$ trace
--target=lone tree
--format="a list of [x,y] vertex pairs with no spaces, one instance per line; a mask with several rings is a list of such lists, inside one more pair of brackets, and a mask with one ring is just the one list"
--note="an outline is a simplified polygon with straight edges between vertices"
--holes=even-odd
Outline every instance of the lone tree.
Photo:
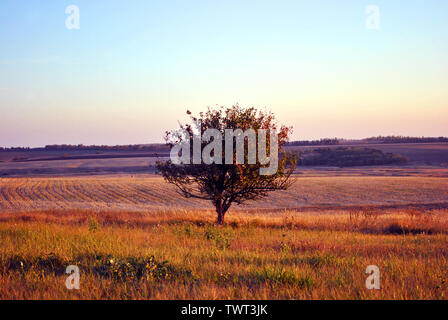
[[[248,200],[255,200],[263,198],[271,191],[287,189],[292,184],[291,176],[296,164],[295,158],[291,155],[287,155],[282,149],[292,129],[285,126],[278,126],[274,116],[271,112],[263,112],[253,108],[244,108],[236,105],[230,108],[221,107],[208,110],[197,117],[192,116],[190,111],[186,111],[192,120],[192,124],[180,124],[180,129],[166,132],[165,140],[171,148],[183,144],[188,149],[181,149],[182,157],[188,160],[182,162],[169,160],[165,162],[158,162],[156,167],[166,181],[176,186],[179,193],[188,198],[194,198],[210,200],[216,208],[217,216],[217,224],[223,225],[225,214],[233,203],[240,204]],[[269,150],[269,158],[277,170],[270,174],[260,174],[268,167],[266,160],[268,156],[266,150]],[[190,156],[195,154],[203,157],[208,152],[213,162],[195,158],[190,162]],[[212,129],[221,134],[205,138],[207,129]],[[229,131],[232,135],[230,146],[222,137],[228,137]],[[258,155],[254,158],[255,139],[258,143]],[[274,150],[272,139],[276,135],[278,144]],[[260,154],[260,147],[266,155],[264,159]],[[266,140],[266,135],[272,137]],[[212,139],[214,143],[207,143]],[[238,151],[238,142],[241,147]],[[266,133],[264,140],[262,134]],[[214,148],[209,147],[213,144]]]

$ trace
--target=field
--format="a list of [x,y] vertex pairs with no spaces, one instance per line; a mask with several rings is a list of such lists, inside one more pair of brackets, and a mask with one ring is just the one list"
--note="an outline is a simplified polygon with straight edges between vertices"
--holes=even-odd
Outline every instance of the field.
[[[0,177],[65,176],[119,174],[137,174],[154,173],[155,161],[167,159],[168,155],[167,150],[162,149],[158,152],[124,151],[106,151],[102,152],[93,150],[52,150],[48,151],[32,150],[0,152]],[[387,153],[397,153],[409,158],[410,162],[406,165],[404,174],[412,174],[418,172],[426,174],[427,172],[442,169],[444,175],[448,177],[448,143],[420,143],[416,144],[354,144],[342,145],[346,147],[365,147],[377,149]],[[285,148],[289,151],[305,151],[325,147],[336,148],[340,145],[331,146],[292,146]],[[382,166],[375,169],[382,174],[390,175],[388,171],[404,171],[402,166]],[[327,173],[328,168],[312,167],[306,167],[299,170],[305,172],[314,171]],[[369,167],[367,171],[362,168],[363,173],[369,174],[378,174]],[[344,173],[348,171],[333,166],[332,172],[336,171]]]
[[[219,228],[212,225],[213,215],[195,211],[184,212],[134,213],[93,214],[88,211],[31,213],[6,215],[0,225],[0,299],[238,299],[446,299],[448,292],[446,280],[448,272],[447,225],[446,210],[422,213],[410,210],[339,213],[308,212],[304,213],[286,212],[278,217],[233,215],[226,226]],[[68,290],[65,286],[65,266],[78,265],[81,273],[80,290]],[[381,272],[381,290],[367,290],[365,286],[367,265],[377,265]]]
[[[157,175],[123,170],[123,166],[133,167],[138,160],[143,168],[146,158],[84,159],[19,162],[3,161],[0,169],[10,172],[0,180],[0,299],[338,299],[446,299],[448,291],[448,170],[436,150],[427,154],[428,159],[411,161],[410,165],[344,168],[328,167],[299,168],[294,176],[295,182],[290,190],[273,193],[265,200],[232,207],[226,217],[226,226],[215,227],[215,213],[208,202],[183,198]],[[371,264],[380,268],[381,290],[366,290],[366,268]],[[80,268],[80,290],[67,290],[65,268],[73,264]],[[76,174],[80,168],[94,168],[95,173]],[[45,171],[31,175],[27,170],[35,170],[36,166],[45,167]],[[112,175],[106,168],[118,168]],[[31,166],[23,172],[20,166]],[[96,166],[103,161],[105,166]]]
[[[445,299],[447,294],[446,277],[448,273],[448,180],[442,177],[348,176],[300,176],[291,190],[273,195],[268,200],[233,208],[228,214],[226,227],[215,227],[213,209],[206,203],[182,198],[156,175],[134,176],[61,177],[9,178],[1,180],[0,204],[1,208],[0,222],[0,299],[148,299],[394,299]],[[365,267],[376,264],[381,270],[381,290],[366,290],[365,285]],[[65,286],[65,267],[74,264],[81,269],[81,290],[68,290]]]
[[[61,177],[8,178],[0,180],[0,211],[5,212],[18,212],[31,210],[76,209],[105,210],[149,211],[171,209],[212,209],[210,203],[194,199],[186,199],[180,196],[173,187],[165,183],[160,176],[151,175],[127,176]],[[368,206],[385,208],[390,207],[405,207],[414,206],[428,208],[448,207],[448,179],[437,177],[411,176],[366,176],[360,175],[326,176],[299,176],[290,190],[275,192],[263,201],[250,203],[234,208],[238,210],[279,211],[286,209],[294,210],[315,209],[341,209],[362,208]]]

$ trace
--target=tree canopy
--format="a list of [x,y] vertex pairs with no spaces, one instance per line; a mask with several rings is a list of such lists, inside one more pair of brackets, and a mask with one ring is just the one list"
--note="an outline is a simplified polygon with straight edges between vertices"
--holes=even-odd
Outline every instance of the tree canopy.
[[[166,132],[166,141],[170,148],[185,142],[188,149],[182,149],[182,156],[191,156],[199,146],[201,156],[209,152],[214,161],[210,163],[203,160],[183,163],[170,160],[157,163],[157,169],[163,176],[166,181],[176,186],[179,193],[188,198],[197,198],[211,201],[216,208],[218,224],[223,224],[225,215],[233,203],[240,204],[246,201],[260,199],[266,196],[271,191],[288,189],[292,182],[291,175],[295,167],[295,158],[283,152],[282,148],[288,140],[292,128],[277,124],[274,115],[270,112],[264,112],[252,107],[247,109],[236,105],[228,108],[224,107],[210,108],[205,112],[201,112],[198,117],[193,116],[190,111],[186,111],[193,123],[180,124],[180,129]],[[250,132],[255,133],[258,150],[255,161],[251,161],[251,150],[255,145]],[[216,136],[204,138],[208,129],[214,129],[222,137]],[[232,134],[230,147],[225,141],[223,137],[228,137],[230,128]],[[276,170],[267,174],[263,174],[263,170],[270,166]],[[239,142],[244,144],[243,156],[237,147]],[[267,152],[265,159],[261,156],[263,152]],[[231,158],[229,163],[229,152],[231,152]]]

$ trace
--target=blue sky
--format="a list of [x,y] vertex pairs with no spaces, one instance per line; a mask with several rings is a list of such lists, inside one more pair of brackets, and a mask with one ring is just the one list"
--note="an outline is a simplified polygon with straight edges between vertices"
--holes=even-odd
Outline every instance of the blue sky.
[[[0,0],[0,146],[38,146],[55,143],[114,144],[161,142],[164,130],[175,128],[178,120],[185,120],[185,109],[200,112],[208,106],[238,104],[271,109],[281,122],[294,126],[294,139],[333,137],[355,138],[391,134],[436,136],[448,134],[448,1],[247,1],[115,1],[111,0],[65,1],[18,1]],[[80,30],[68,30],[65,25],[67,6],[74,4],[80,8]],[[380,10],[380,30],[370,30],[365,27],[367,5],[377,5]]]

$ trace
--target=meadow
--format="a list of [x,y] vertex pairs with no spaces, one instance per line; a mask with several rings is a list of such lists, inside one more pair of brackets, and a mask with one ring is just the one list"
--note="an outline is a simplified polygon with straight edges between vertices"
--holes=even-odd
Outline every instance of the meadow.
[[[88,211],[58,212],[34,212],[6,215],[0,225],[0,299],[445,299],[447,295],[448,254],[447,211],[422,212],[413,210],[352,213],[287,212],[275,217],[266,217],[263,213],[249,217],[244,214],[233,214],[225,227],[213,226],[214,214],[195,211],[146,213],[99,213],[95,215]],[[68,290],[65,286],[65,267],[73,264],[81,268],[80,290]],[[365,286],[367,265],[377,265],[381,272],[381,290],[367,290]]]
[[[294,186],[289,190],[273,194],[265,200],[234,207],[227,214],[225,227],[214,226],[216,217],[210,205],[201,201],[182,198],[157,175],[145,175],[3,178],[0,183],[0,299],[446,299],[448,270],[448,180],[442,176],[425,176],[420,174],[404,176],[367,176],[363,174],[335,175],[298,174]],[[367,265],[378,265],[381,273],[381,290],[368,290],[365,286]],[[80,290],[67,290],[65,268],[69,265],[78,265],[81,273]]]

